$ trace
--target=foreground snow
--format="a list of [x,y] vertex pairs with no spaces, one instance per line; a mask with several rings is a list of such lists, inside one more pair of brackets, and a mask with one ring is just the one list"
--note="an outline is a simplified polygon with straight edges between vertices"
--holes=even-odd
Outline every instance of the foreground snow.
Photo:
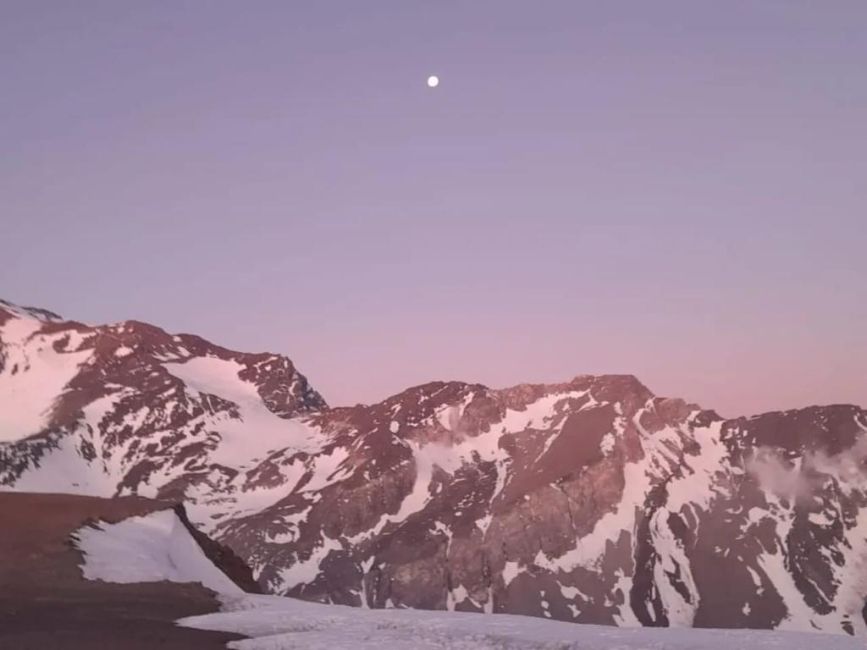
[[115,524],[101,522],[78,530],[74,535],[76,545],[84,556],[82,571],[86,579],[120,583],[168,581],[175,582],[198,582],[221,594],[243,594],[242,590],[210,561],[173,510],[165,510],[138,517],[132,517]]
[[224,612],[182,619],[179,624],[200,629],[240,633],[252,638],[228,644],[234,650],[284,650],[300,648],[311,650],[381,650],[461,649],[467,650],[742,650],[779,648],[789,650],[863,650],[863,641],[850,637],[801,633],[744,630],[707,630],[684,628],[623,628],[567,623],[514,615],[492,615],[412,610],[367,610],[342,606],[315,604],[282,597],[245,595],[223,597]]

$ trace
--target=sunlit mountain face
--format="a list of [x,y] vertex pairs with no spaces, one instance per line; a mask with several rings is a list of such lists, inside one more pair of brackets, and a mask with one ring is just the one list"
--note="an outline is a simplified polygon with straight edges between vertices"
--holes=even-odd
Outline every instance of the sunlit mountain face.
[[376,404],[331,408],[286,356],[231,351],[192,335],[174,335],[139,321],[92,327],[47,312],[0,302],[0,482],[4,490],[102,496],[137,495],[183,503],[192,522],[246,561],[264,592],[368,608],[412,608],[522,614],[573,622],[617,625],[772,628],[854,634],[867,631],[867,411],[850,405],[818,406],[729,420],[699,406],[655,395],[634,376],[580,376],[560,384],[528,384],[502,389],[458,382],[436,382],[411,388]]

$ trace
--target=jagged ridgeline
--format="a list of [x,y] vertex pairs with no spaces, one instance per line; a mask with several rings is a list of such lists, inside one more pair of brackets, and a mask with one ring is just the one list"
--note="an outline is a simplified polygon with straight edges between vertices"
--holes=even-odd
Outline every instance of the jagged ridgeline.
[[244,559],[266,591],[330,603],[517,613],[586,623],[806,629],[853,633],[867,630],[867,412],[855,406],[835,405],[729,420],[682,400],[658,398],[632,376],[581,376],[562,384],[524,385],[502,390],[455,382],[422,385],[370,406],[331,409],[285,356],[233,352],[192,335],[172,335],[140,321],[93,327],[4,302],[0,306],[0,484],[7,490],[114,496],[133,494],[185,502],[189,518]]

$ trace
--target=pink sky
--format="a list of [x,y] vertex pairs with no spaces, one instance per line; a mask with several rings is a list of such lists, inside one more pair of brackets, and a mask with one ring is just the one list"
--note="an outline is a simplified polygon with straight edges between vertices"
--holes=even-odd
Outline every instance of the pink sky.
[[[0,196],[3,249],[0,296],[90,322],[138,318],[244,350],[270,349],[291,356],[332,404],[378,400],[411,384],[453,378],[499,386],[605,372],[633,373],[659,394],[681,396],[730,416],[834,401],[867,404],[867,76],[867,4],[784,2],[537,3],[516,2],[395,2],[237,3],[6,3],[0,25],[4,100],[0,106]],[[429,73],[442,78],[435,91],[424,84]]]

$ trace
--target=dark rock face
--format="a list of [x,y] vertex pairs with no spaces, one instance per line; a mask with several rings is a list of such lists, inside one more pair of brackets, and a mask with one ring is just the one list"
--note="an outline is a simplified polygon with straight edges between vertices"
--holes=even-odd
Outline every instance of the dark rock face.
[[374,607],[396,606],[518,613],[579,622],[626,625],[783,628],[865,633],[864,605],[867,594],[867,412],[855,406],[829,406],[729,420],[681,400],[658,398],[632,376],[581,376],[560,385],[523,385],[503,390],[455,382],[416,386],[375,405],[330,409],[286,358],[230,352],[193,336],[174,337],[138,322],[96,329],[39,316],[0,305],[0,399],[27,377],[51,377],[53,403],[41,421],[30,405],[2,404],[16,412],[16,435],[0,435],[0,481],[11,489],[157,496],[187,502],[190,518],[247,562],[264,590],[319,601]]
[[250,567],[236,554],[228,547],[212,539],[197,528],[189,519],[183,504],[178,504],[172,507],[179,519],[203,551],[206,557],[244,591],[248,593],[262,593],[261,588],[254,578]]

